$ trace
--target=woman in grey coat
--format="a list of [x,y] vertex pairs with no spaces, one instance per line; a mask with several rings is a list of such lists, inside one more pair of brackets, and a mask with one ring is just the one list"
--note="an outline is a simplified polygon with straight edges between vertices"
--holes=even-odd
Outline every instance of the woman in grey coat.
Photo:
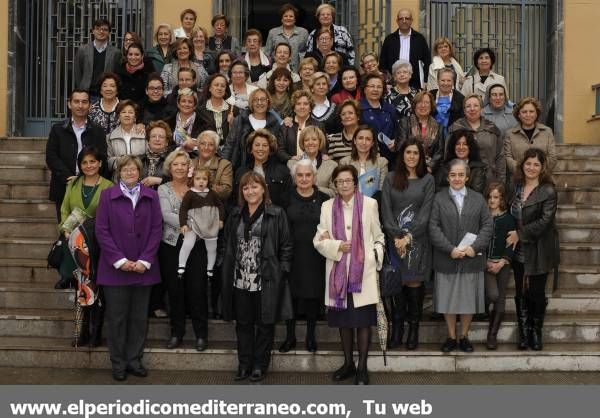
[[406,343],[407,350],[415,350],[418,345],[418,331],[423,307],[424,291],[423,282],[429,279],[431,268],[431,250],[428,234],[428,225],[435,188],[433,175],[427,173],[426,156],[422,144],[418,139],[412,138],[404,141],[399,150],[395,171],[386,176],[382,191],[381,208],[384,228],[387,236],[389,259],[400,272],[400,279],[403,285],[400,294],[394,295],[387,300],[388,315],[392,318],[392,331],[390,335],[389,348],[401,345],[404,331],[404,317],[408,319],[409,327]]
[[[435,272],[434,306],[436,312],[444,314],[448,330],[448,338],[441,348],[443,352],[451,352],[459,346],[463,352],[473,352],[473,347],[468,338],[468,333],[473,314],[484,311],[484,274],[486,261],[484,255],[493,231],[493,223],[486,203],[482,195],[465,186],[469,173],[469,166],[465,161],[456,159],[450,163],[448,179],[450,187],[437,193],[434,199],[429,225],[429,233],[433,248],[433,264]],[[456,336],[456,314],[460,314],[461,332],[458,344]]]

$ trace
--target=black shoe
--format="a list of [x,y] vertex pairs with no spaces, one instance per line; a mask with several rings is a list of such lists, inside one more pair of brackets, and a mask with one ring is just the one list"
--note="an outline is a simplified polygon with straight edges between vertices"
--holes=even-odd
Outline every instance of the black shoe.
[[134,376],[143,378],[148,376],[148,370],[143,366],[141,365],[135,368],[131,367],[126,368],[126,372]]
[[67,289],[73,287],[74,283],[74,279],[70,277],[62,277],[54,284],[54,289]]
[[182,342],[182,338],[180,337],[171,337],[167,344],[166,348],[169,349],[174,349],[180,346]]
[[343,381],[355,375],[356,373],[356,369],[355,364],[352,362],[348,364],[344,363],[344,365],[338,369],[333,373],[332,377],[334,381]]
[[354,378],[354,385],[368,385],[369,383],[369,378],[368,371],[366,368],[363,370],[357,370],[357,371]]
[[207,338],[198,338],[196,342],[196,350],[200,352],[205,351],[207,347]]
[[249,378],[250,381],[254,382],[258,382],[263,380],[266,376],[266,372],[261,369],[257,369],[259,368],[253,370]]
[[469,353],[474,351],[474,349],[467,336],[464,336],[460,338],[459,343],[459,347],[461,351]]
[[305,341],[305,346],[307,351],[313,353],[317,352],[318,347],[315,339],[313,335],[312,337],[307,337]]
[[287,339],[280,345],[279,350],[280,353],[285,353],[291,351],[291,350],[296,348],[296,344],[297,342],[296,338],[294,338],[290,340]]
[[240,366],[235,376],[234,377],[234,381],[241,381],[247,379],[251,374],[251,370]]
[[112,376],[115,381],[125,381],[127,378],[127,374],[125,370],[113,370],[112,372]]
[[453,338],[447,338],[447,339],[443,345],[442,344],[441,350],[442,352],[447,353],[454,351],[457,347],[457,340]]

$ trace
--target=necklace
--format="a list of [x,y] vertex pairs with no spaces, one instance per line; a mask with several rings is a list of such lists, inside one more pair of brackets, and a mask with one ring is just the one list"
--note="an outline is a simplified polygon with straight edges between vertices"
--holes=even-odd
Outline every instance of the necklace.
[[[100,179],[99,177],[98,179],[93,187],[85,185],[85,179],[82,185],[81,191],[82,195],[82,200],[87,200],[92,196],[93,196],[99,185]],[[88,190],[86,193],[86,189]]]

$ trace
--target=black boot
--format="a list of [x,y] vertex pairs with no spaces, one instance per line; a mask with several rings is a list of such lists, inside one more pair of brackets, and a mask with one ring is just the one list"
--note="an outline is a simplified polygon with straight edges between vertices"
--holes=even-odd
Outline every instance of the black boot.
[[213,276],[209,278],[210,290],[211,315],[211,319],[221,319],[222,317],[219,308],[219,303],[221,286],[220,275],[220,270],[213,270]]
[[311,320],[307,320],[306,336],[305,340],[306,350],[313,353],[318,350],[315,334],[316,324],[316,320]]
[[499,312],[495,310],[491,312],[486,344],[488,349],[493,350],[497,349],[497,335],[504,316],[504,312]]
[[406,343],[406,348],[409,350],[414,350],[418,347],[419,333],[419,324],[422,314],[424,295],[424,286],[420,286],[415,288],[411,287],[406,287],[404,288],[407,293],[408,317],[409,328]]
[[391,319],[392,317],[390,338],[388,344],[389,349],[399,347],[402,343],[404,332],[404,323],[406,315],[406,298],[403,291],[397,295],[391,296]]
[[534,299],[533,306],[531,318],[531,338],[529,342],[532,349],[536,351],[539,351],[543,349],[542,331],[546,308],[547,302],[548,304],[548,299],[544,297],[543,298],[537,297],[531,297]]
[[514,297],[515,303],[517,319],[518,330],[517,343],[517,348],[521,350],[526,350],[529,346],[529,332],[528,315],[527,302],[525,297]]
[[90,334],[89,347],[97,347],[101,345],[102,339],[102,331],[104,319],[104,306],[100,299],[91,307],[90,330]]
[[295,330],[296,321],[292,319],[293,320],[286,320],[286,338],[279,348],[279,352],[284,353],[288,352],[295,348],[297,340],[296,341]]

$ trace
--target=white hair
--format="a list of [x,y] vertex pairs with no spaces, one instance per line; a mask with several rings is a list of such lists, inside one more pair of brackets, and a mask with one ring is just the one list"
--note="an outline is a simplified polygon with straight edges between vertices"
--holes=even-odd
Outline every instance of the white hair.
[[316,185],[316,180],[317,170],[315,166],[311,160],[307,158],[304,158],[299,160],[290,168],[292,178],[295,180],[296,172],[297,174],[298,167],[306,167],[310,168],[314,178],[314,182]]
[[218,148],[220,142],[220,138],[217,132],[216,132],[212,130],[204,130],[206,131],[202,131],[198,136],[198,140],[204,138],[213,140],[215,147]]

